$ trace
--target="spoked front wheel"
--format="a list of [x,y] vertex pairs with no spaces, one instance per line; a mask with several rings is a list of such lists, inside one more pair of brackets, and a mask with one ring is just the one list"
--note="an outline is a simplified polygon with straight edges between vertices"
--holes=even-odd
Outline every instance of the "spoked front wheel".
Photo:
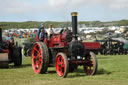
[[94,75],[96,73],[98,65],[97,61],[96,56],[93,52],[90,52],[85,58],[85,59],[88,63],[83,65],[84,70],[87,75]]
[[56,65],[56,71],[58,75],[58,76],[62,77],[66,77],[69,70],[69,65],[67,57],[65,54],[66,53],[58,53],[56,57],[56,62],[55,67]]

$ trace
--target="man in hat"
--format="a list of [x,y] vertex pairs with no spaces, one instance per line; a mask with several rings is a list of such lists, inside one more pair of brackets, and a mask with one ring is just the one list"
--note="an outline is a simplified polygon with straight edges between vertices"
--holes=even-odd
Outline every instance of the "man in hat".
[[38,35],[38,39],[41,31],[41,29],[44,29],[44,25],[45,24],[41,23],[37,33]]

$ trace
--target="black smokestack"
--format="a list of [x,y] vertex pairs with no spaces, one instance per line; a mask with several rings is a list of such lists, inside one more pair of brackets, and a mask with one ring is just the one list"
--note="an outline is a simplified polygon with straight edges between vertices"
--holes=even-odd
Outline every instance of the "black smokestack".
[[2,42],[2,29],[0,25],[0,42]]
[[77,14],[79,13],[75,12],[73,12],[71,13],[72,19],[72,27],[73,35],[76,36],[77,32]]

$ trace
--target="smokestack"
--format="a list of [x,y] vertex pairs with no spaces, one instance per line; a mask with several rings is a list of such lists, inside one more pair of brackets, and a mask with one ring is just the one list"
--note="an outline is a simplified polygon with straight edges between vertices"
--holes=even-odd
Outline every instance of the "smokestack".
[[73,12],[71,13],[72,19],[72,28],[73,34],[76,38],[77,32],[77,17],[78,13],[77,12]]
[[0,42],[2,42],[2,29],[0,25]]

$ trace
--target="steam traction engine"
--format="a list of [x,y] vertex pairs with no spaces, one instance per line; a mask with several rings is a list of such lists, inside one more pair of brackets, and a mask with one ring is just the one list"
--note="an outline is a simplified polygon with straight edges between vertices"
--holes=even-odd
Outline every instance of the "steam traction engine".
[[84,42],[78,40],[77,37],[77,14],[78,13],[75,12],[71,13],[72,17],[72,32],[69,30],[62,31],[58,34],[53,34],[49,42],[47,38],[45,38],[44,42],[37,42],[33,45],[32,52],[32,67],[34,71],[36,74],[41,73],[46,73],[48,66],[54,66],[56,67],[56,71],[58,75],[58,76],[63,77],[67,77],[65,76],[69,73],[67,72],[72,72],[76,69],[78,65],[83,65],[84,70],[87,75],[94,75],[96,73],[97,69],[97,60],[95,54],[92,52],[88,52],[86,49],[86,45],[85,47]]
[[8,68],[8,64],[11,63],[15,62],[14,63],[14,65],[17,66],[21,66],[22,62],[22,56],[21,51],[21,47],[16,46],[14,43],[14,39],[12,38],[8,40],[2,40],[2,28],[0,28],[0,68]]

